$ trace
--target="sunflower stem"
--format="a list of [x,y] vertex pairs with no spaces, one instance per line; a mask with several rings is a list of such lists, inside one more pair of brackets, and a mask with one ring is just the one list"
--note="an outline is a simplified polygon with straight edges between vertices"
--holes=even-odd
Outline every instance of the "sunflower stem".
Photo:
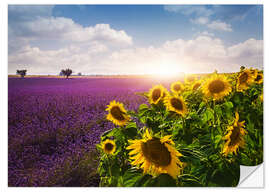
[[111,161],[110,156],[107,156],[108,160],[107,158],[108,162],[106,163],[108,164],[110,177],[112,177],[111,165]]

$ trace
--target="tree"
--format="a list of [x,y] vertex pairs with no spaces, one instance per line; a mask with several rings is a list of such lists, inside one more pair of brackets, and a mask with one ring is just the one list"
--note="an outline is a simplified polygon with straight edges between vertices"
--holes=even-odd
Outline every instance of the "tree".
[[82,73],[80,72],[76,75],[81,76],[82,76]]
[[240,71],[243,71],[245,68],[245,66],[241,66],[240,69]]
[[66,76],[67,79],[72,73],[72,70],[68,68],[69,69],[62,69],[60,73],[60,74],[64,74],[62,75]]
[[16,74],[21,76],[23,79],[26,74],[27,70],[17,70]]

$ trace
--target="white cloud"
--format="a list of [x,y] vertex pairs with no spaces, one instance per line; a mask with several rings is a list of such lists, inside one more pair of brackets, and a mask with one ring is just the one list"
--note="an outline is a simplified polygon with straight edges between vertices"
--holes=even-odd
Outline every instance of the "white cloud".
[[211,23],[207,24],[208,28],[215,30],[221,31],[225,31],[232,32],[232,30],[231,25],[221,21],[212,21]]
[[215,36],[215,34],[207,31],[202,31],[204,32],[198,33],[205,36],[213,36],[211,37]]
[[81,72],[84,74],[132,74],[151,73],[167,69],[178,71],[194,73],[207,72],[212,72],[216,69],[221,72],[227,72],[238,71],[241,65],[252,67],[262,68],[263,56],[263,40],[250,39],[246,41],[229,47],[225,46],[223,40],[206,35],[199,35],[198,37],[188,40],[179,39],[165,42],[162,46],[158,47],[149,46],[140,48],[136,47],[124,48],[116,50],[110,50],[104,45],[97,42],[91,47],[85,49],[78,46],[70,46],[56,50],[42,50],[37,47],[26,46],[18,53],[9,56],[9,73],[14,73],[18,67],[27,68],[30,74],[57,74],[60,69],[68,67],[73,69],[76,72]]
[[228,50],[228,57],[235,61],[236,62],[240,62],[249,66],[251,66],[254,64],[258,64],[262,66],[263,64],[263,40],[257,40],[252,38],[243,42],[229,47]]
[[218,20],[212,21],[210,21],[208,17],[199,17],[195,19],[190,19],[191,22],[195,24],[201,25],[205,25],[210,29],[220,31],[224,31],[231,32],[233,31],[231,25],[224,22]]
[[[28,69],[29,74],[58,74],[60,70],[67,67],[84,74],[130,74],[149,73],[167,69],[177,71],[196,73],[197,72],[212,72],[216,69],[225,72],[237,71],[241,65],[252,65],[256,67],[262,68],[263,56],[263,40],[250,39],[244,42],[228,47],[224,44],[222,40],[214,37],[214,34],[207,31],[197,34],[197,36],[189,40],[179,39],[172,41],[168,41],[158,47],[137,47],[133,45],[132,37],[122,30],[113,29],[109,24],[100,24],[85,27],[76,23],[71,19],[60,17],[51,17],[50,12],[51,8],[47,8],[47,11],[34,12],[33,18],[25,18],[19,22],[12,20],[9,21],[9,54],[8,58],[9,62],[9,73],[14,74],[16,69],[23,68]],[[191,10],[184,10],[184,14],[194,14],[198,16],[197,22],[214,30],[223,30],[228,31],[232,30],[230,25],[219,21],[210,21],[208,16],[211,15],[209,11],[206,7],[200,8],[194,8],[193,5]],[[180,7],[168,7],[169,9],[177,11]],[[50,46],[45,48],[44,42]],[[43,41],[39,45],[34,43]],[[17,11],[18,10],[13,10],[13,14]],[[197,12],[201,14],[199,17]]]
[[111,28],[109,24],[97,24],[93,26],[84,27],[74,22],[72,19],[60,17],[51,17],[47,18],[39,18],[33,21],[23,22],[14,26],[12,24],[10,27],[9,35],[13,37],[22,38],[31,40],[36,39],[53,39],[66,41],[77,42],[97,41],[116,44],[120,46],[132,45],[132,37],[128,36],[125,31],[121,30],[118,31]]
[[71,41],[78,42],[92,41],[94,40],[96,41],[116,43],[126,45],[132,45],[132,37],[127,35],[125,31],[121,30],[117,31],[111,28],[109,24],[96,24],[94,27],[90,26],[84,28],[80,26],[75,29],[68,31],[70,32],[65,33],[63,37],[66,39],[73,40]]
[[213,14],[214,13],[213,10],[209,9],[205,6],[199,5],[165,5],[164,8],[164,10],[171,12],[173,12],[177,13],[177,12],[181,13],[185,15],[191,15],[193,14],[201,16],[209,16]]
[[212,20],[212,16],[217,13],[215,12],[220,9],[220,6],[213,6],[213,8],[209,8],[205,6],[201,5],[164,5],[164,10],[171,12],[177,13],[181,13],[190,17],[190,21],[195,24],[200,25],[204,25],[210,29],[220,31],[225,31],[229,32],[233,31],[231,25],[227,23],[220,20]]
[[204,25],[208,23],[209,21],[210,20],[206,17],[198,17],[200,18],[192,19],[191,18],[191,22],[197,24]]

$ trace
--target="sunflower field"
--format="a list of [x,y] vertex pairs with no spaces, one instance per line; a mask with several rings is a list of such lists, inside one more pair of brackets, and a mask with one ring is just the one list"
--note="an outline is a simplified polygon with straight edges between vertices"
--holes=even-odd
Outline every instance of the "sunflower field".
[[114,128],[105,132],[101,136],[101,143],[96,145],[100,155],[98,171],[100,178],[100,186],[126,187],[234,187],[238,185],[240,174],[240,165],[253,166],[263,163],[263,70],[251,69],[241,69],[239,73],[223,74],[216,73],[204,75],[190,75],[186,77],[184,82],[180,81],[173,82],[169,90],[162,85],[155,85],[147,91],[137,94],[148,99],[148,104],[141,104],[136,111],[126,109],[124,104],[119,101],[111,101],[107,108],[107,120],[113,122]]

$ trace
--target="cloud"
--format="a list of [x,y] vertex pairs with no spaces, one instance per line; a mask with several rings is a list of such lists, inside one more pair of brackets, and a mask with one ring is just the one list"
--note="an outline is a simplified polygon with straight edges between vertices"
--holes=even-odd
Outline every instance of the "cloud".
[[207,27],[214,30],[223,31],[231,32],[233,31],[231,27],[231,25],[221,21],[212,21],[211,23],[207,24]]
[[240,6],[235,5],[231,6],[232,5],[215,5],[211,6],[199,5],[165,5],[163,9],[170,12],[179,13],[180,13],[190,17],[190,21],[194,24],[199,25],[204,25],[208,28],[214,30],[221,31],[232,32],[232,26],[228,22],[245,19],[248,13],[252,11],[257,11],[261,8],[260,7],[247,5],[238,5]]
[[38,39],[52,39],[75,42],[100,41],[122,45],[132,45],[132,37],[128,36],[122,29],[118,31],[111,28],[109,24],[97,24],[93,26],[84,27],[76,23],[72,19],[61,17],[50,17],[48,18],[39,18],[35,20],[31,21],[23,22],[20,23],[15,26],[11,24],[9,30],[9,35],[14,36],[18,38],[31,39],[29,40]]
[[[8,73],[13,74],[20,68],[26,68],[29,74],[58,74],[62,68],[70,68],[76,72],[81,72],[84,74],[132,74],[151,73],[161,71],[166,69],[178,71],[194,73],[199,72],[212,72],[216,69],[222,72],[228,72],[237,71],[241,65],[263,68],[263,40],[249,39],[243,42],[230,46],[226,46],[223,41],[207,31],[199,33],[191,39],[187,40],[180,38],[172,41],[168,41],[157,47],[152,46],[144,47],[138,47],[133,44],[133,38],[123,30],[118,30],[114,29],[108,24],[97,24],[93,26],[83,26],[68,18],[51,16],[51,11],[54,7],[47,7],[39,11],[33,11],[25,16],[23,11],[9,6],[9,18],[14,18],[9,21],[9,35],[8,44],[9,48],[8,63]],[[210,21],[209,17],[210,13],[207,7],[201,8],[193,8],[190,10],[181,10],[186,14],[196,15],[197,20],[193,18],[193,22],[204,25],[210,29],[228,31],[232,30],[230,25],[219,20]],[[179,10],[179,8],[167,7],[170,9]],[[24,12],[28,9],[31,11],[28,7],[24,7]],[[17,13],[18,20],[14,19]]]
[[60,69],[68,67],[71,68],[76,72],[81,72],[84,74],[133,74],[154,73],[162,70],[169,69],[176,71],[193,73],[212,72],[216,69],[220,72],[229,72],[238,71],[241,65],[252,67],[262,68],[263,64],[263,40],[250,39],[238,44],[230,46],[225,46],[224,42],[220,39],[205,35],[201,35],[189,40],[179,39],[172,41],[168,41],[158,47],[148,46],[150,47],[136,47],[124,48],[117,50],[110,50],[104,45],[97,42],[91,47],[85,49],[78,46],[70,46],[55,50],[42,50],[37,47],[26,46],[18,53],[9,55],[9,73],[14,73],[17,68],[26,68],[30,74],[57,74]]
[[209,18],[205,17],[198,17],[200,18],[192,19],[191,18],[191,22],[197,24],[204,25],[208,23],[209,22]]
[[[73,45],[80,47],[86,50],[91,49],[95,51],[95,52],[106,51],[110,48],[111,49],[117,49],[130,46],[134,43],[133,42],[132,37],[128,35],[125,31],[121,30],[116,30],[112,28],[109,24],[97,24],[94,26],[88,26],[84,27],[80,24],[76,23],[71,19],[62,17],[53,17],[48,14],[43,14],[47,17],[36,17],[36,19],[24,20],[19,22],[15,21],[9,21],[9,32],[8,30],[9,37],[8,48],[9,55],[14,54],[18,52],[22,52],[31,45],[37,44],[36,46],[41,50],[43,49],[50,49],[52,50]],[[98,45],[97,47],[93,48],[93,45]],[[17,11],[16,13],[23,14]],[[47,48],[43,45],[47,45]]]
[[215,16],[215,19],[223,20],[227,22],[229,22],[243,20],[247,17],[248,14],[255,14],[262,13],[263,9],[263,5],[165,5],[164,8],[165,11],[176,13],[180,13],[189,16],[194,16],[211,17]]
[[211,33],[207,31],[203,31],[203,32],[198,33],[205,36],[212,36],[212,37],[216,35],[213,33]]
[[181,13],[185,15],[192,15],[207,16],[207,17],[213,14],[214,12],[210,9],[205,6],[201,5],[165,5],[164,8],[164,10],[169,11],[167,12]]
[[229,72],[238,71],[241,65],[252,67],[262,68],[263,56],[263,41],[261,40],[250,39],[242,43],[227,47],[225,46],[224,42],[220,39],[204,35],[201,35],[193,39],[189,40],[180,39],[166,42],[160,47],[136,48],[135,49],[121,50],[113,53],[110,57],[111,65],[115,68],[111,68],[111,72],[115,72],[116,69],[121,70],[123,66],[127,72],[143,72],[148,73],[155,72],[158,68],[165,69],[170,69],[193,73],[212,72],[216,69],[221,72]]
[[[93,26],[87,26],[85,27],[75,22],[71,19],[62,17],[55,17],[51,16],[52,6],[24,6],[9,6],[9,26],[8,33],[9,37],[8,41],[9,63],[9,72],[13,73],[18,68],[27,68],[29,73],[38,74],[56,74],[62,68],[69,67],[79,71],[92,72],[92,69],[98,67],[98,61],[103,61],[103,59],[110,50],[115,50],[131,46],[133,43],[132,37],[122,30],[115,30],[108,24],[97,24]],[[89,67],[89,60],[92,65]]]
[[257,40],[252,38],[243,42],[229,47],[228,50],[228,57],[232,59],[236,62],[240,62],[249,66],[250,66],[253,64],[258,64],[262,66],[263,64],[263,40]]
[[209,18],[205,17],[199,17],[195,19],[190,19],[191,22],[195,24],[201,25],[205,25],[206,26],[210,29],[220,31],[224,31],[231,32],[233,31],[231,25],[224,22],[218,20],[214,21],[210,21]]

